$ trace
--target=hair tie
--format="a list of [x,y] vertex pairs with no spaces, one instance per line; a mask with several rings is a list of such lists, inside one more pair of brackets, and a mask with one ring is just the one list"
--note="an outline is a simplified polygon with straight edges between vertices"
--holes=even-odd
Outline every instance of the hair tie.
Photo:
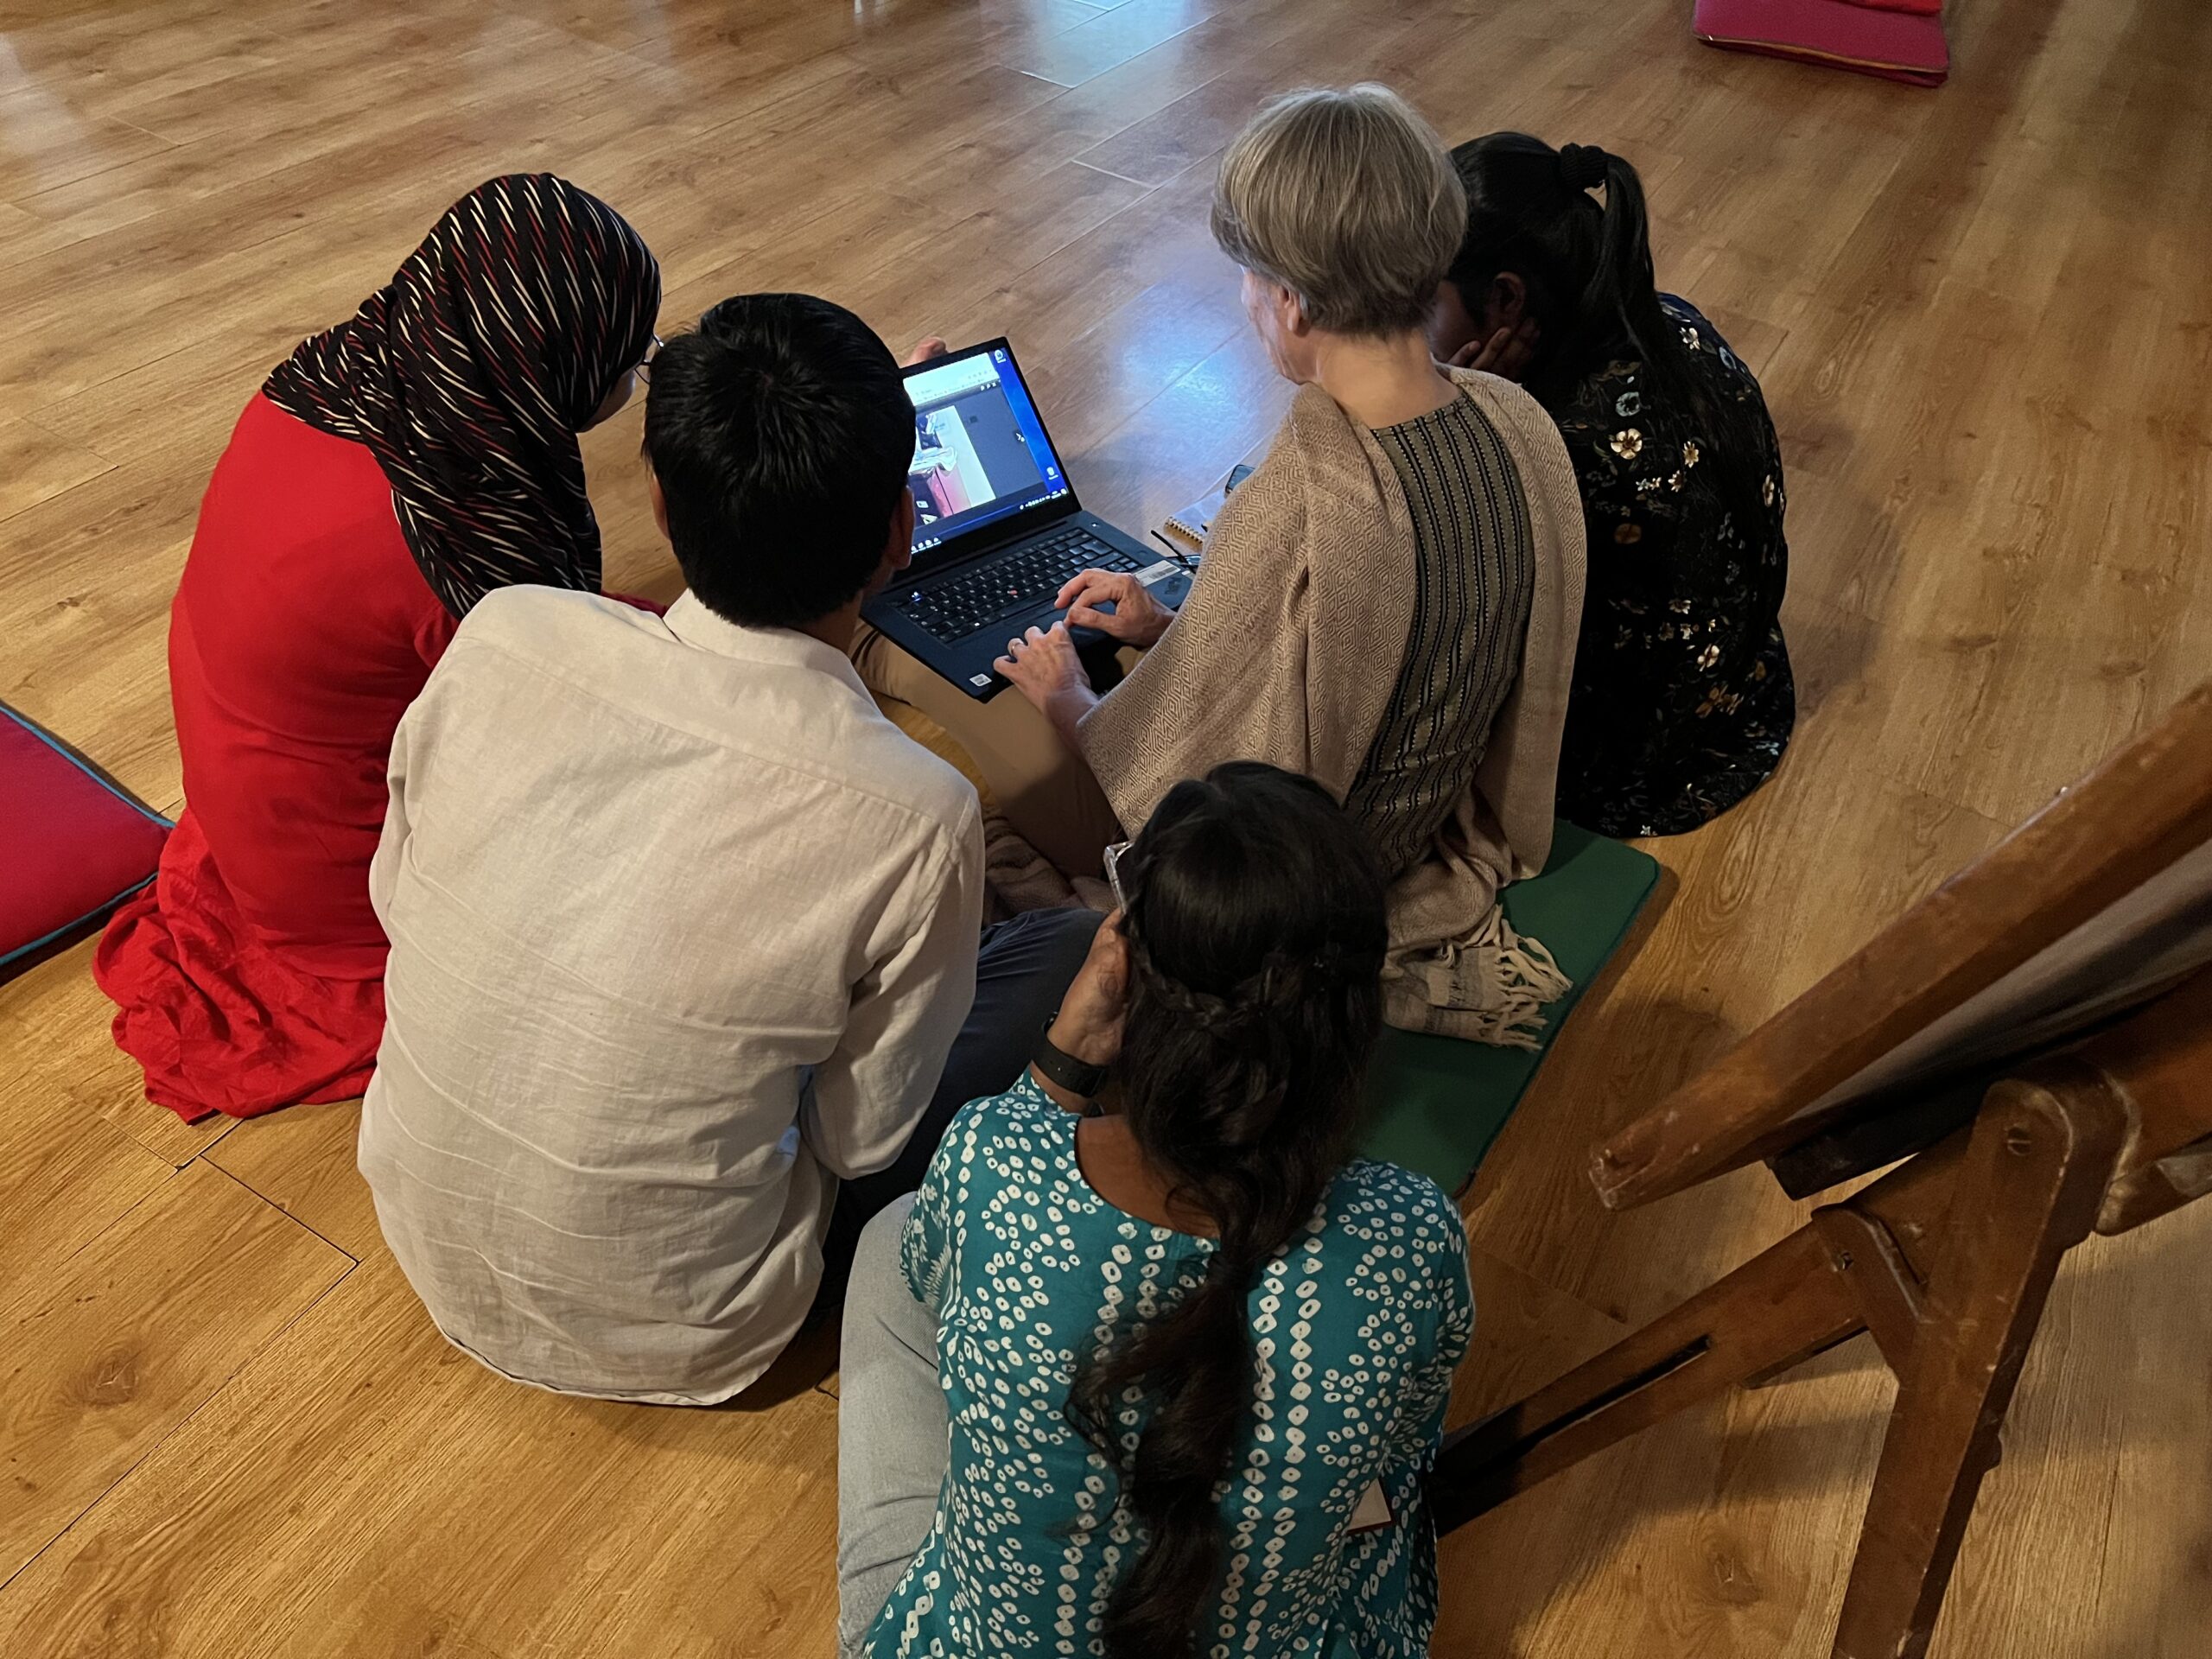
[[1571,144],[1562,146],[1558,154],[1561,181],[1568,188],[1580,192],[1599,188],[1605,183],[1609,156],[1601,147]]

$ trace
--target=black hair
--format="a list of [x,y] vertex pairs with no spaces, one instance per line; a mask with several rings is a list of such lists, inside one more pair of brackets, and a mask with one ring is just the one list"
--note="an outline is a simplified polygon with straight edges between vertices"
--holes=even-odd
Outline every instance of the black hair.
[[[1118,1346],[1079,1365],[1067,1410],[1071,1424],[1120,1471],[1122,1495],[1148,1540],[1114,1586],[1101,1632],[1109,1659],[1181,1659],[1198,1651],[1196,1629],[1217,1589],[1224,1542],[1215,1492],[1254,1403],[1255,1374],[1247,1300],[1261,1271],[1305,1227],[1351,1154],[1365,1068],[1381,1027],[1381,969],[1387,938],[1384,880],[1363,832],[1319,784],[1268,766],[1237,761],[1171,790],[1119,866],[1128,904],[1121,924],[1130,953],[1130,993],[1120,1069],[1128,1126],[1147,1164],[1219,1229],[1205,1276]],[[1124,1451],[1116,1422],[1124,1391],[1135,1387],[1154,1408],[1136,1447]]]
[[[1523,378],[1529,391],[1555,415],[1570,401],[1579,384],[1612,361],[1634,360],[1646,403],[1690,411],[1707,443],[1707,464],[1688,474],[1688,488],[1699,494],[1739,501],[1758,488],[1752,461],[1733,446],[1713,442],[1729,424],[1706,378],[1698,372],[1679,324],[1658,300],[1643,184],[1633,164],[1594,145],[1553,147],[1527,134],[1498,131],[1459,145],[1451,154],[1468,199],[1468,230],[1447,276],[1471,315],[1481,316],[1491,285],[1502,271],[1520,275],[1540,331],[1535,356]],[[1603,187],[1603,207],[1589,192]]]
[[[1489,289],[1500,272],[1519,275],[1541,334],[1526,384],[1548,408],[1554,408],[1578,382],[1613,358],[1635,358],[1660,387],[1694,401],[1698,397],[1678,328],[1658,302],[1642,181],[1631,162],[1594,146],[1567,145],[1559,149],[1522,132],[1498,132],[1459,145],[1451,155],[1468,198],[1467,234],[1446,276],[1472,315],[1480,317]],[[1606,198],[1602,207],[1589,191],[1602,185]]]
[[792,293],[736,296],[708,310],[694,332],[671,338],[653,359],[647,398],[645,445],[666,505],[670,538],[690,588],[709,609],[728,620],[752,626],[799,626],[836,611],[860,593],[880,565],[916,444],[913,411],[893,354],[876,334],[851,312],[823,299]]

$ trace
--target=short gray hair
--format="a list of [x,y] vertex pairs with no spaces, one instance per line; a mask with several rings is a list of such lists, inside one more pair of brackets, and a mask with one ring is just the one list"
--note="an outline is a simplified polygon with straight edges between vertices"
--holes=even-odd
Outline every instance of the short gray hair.
[[1210,224],[1217,244],[1239,264],[1296,294],[1312,326],[1343,334],[1384,334],[1421,327],[1464,236],[1467,220],[1464,188],[1436,132],[1401,96],[1382,85],[1363,84],[1344,90],[1317,89],[1290,92],[1266,104],[1228,148],[1220,168]]

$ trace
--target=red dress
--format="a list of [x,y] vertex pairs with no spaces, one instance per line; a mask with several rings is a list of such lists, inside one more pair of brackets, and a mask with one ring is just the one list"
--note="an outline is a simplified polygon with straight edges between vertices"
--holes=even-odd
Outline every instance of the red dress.
[[112,918],[94,959],[97,981],[118,1007],[114,1039],[145,1068],[147,1095],[188,1121],[218,1111],[245,1117],[291,1103],[350,1098],[365,1087],[382,1031],[385,940],[370,905],[366,874],[385,821],[388,751],[396,728],[456,626],[421,574],[397,527],[389,482],[367,448],[315,430],[257,395],[243,413],[207,489],[171,619],[168,667],[188,805],[166,847],[156,883]]

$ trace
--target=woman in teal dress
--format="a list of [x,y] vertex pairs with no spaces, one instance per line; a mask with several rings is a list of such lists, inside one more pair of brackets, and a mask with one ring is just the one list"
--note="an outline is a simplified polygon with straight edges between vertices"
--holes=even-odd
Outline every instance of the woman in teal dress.
[[1161,1659],[1213,1652],[1396,1659],[1426,1654],[1436,1611],[1433,1532],[1421,1493],[1474,1319],[1462,1226],[1453,1205],[1426,1178],[1351,1155],[1363,1073],[1379,1027],[1385,917],[1382,879],[1359,830],[1316,784],[1265,766],[1239,762],[1176,786],[1110,870],[1120,901],[1027,1075],[1003,1096],[971,1103],[953,1123],[910,1211],[887,1211],[864,1237],[847,1306],[842,1358],[840,1554],[842,1653],[875,1659],[1030,1655]]

